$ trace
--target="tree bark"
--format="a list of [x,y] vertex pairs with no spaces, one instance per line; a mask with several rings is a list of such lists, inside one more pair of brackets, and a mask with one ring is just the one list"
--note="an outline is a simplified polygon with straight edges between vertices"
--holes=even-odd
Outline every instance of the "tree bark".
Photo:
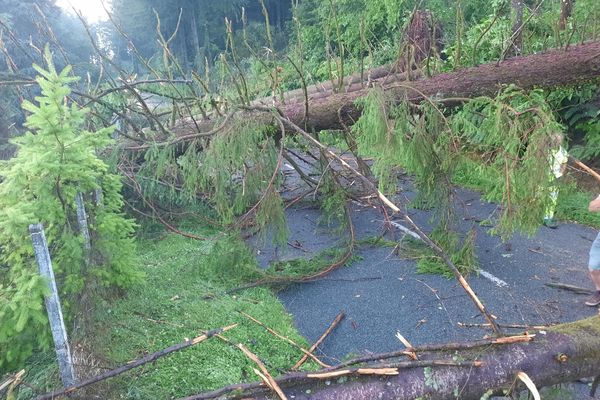
[[[466,399],[480,399],[485,392],[507,390],[515,384],[517,372],[525,372],[539,388],[571,381],[600,374],[600,316],[549,328],[545,334],[539,333],[532,341],[459,350],[448,350],[445,355],[457,362],[451,366],[438,365],[400,369],[397,375],[384,376],[376,375],[321,379],[287,379],[280,377],[277,381],[287,396],[294,399],[331,400],[392,399],[397,400],[423,398],[430,400],[455,398]],[[256,399],[269,399],[269,393],[263,388],[261,393],[236,392],[237,397],[249,396]],[[480,360],[483,365],[467,367],[468,361],[461,365],[459,360]],[[204,395],[195,395],[187,399],[206,399],[212,397]],[[427,364],[427,357],[418,354],[422,364]]]
[[[469,98],[486,95],[494,96],[502,86],[514,84],[524,89],[531,89],[536,87],[549,88],[574,85],[600,80],[600,41],[571,47],[567,50],[555,50],[544,53],[509,59],[500,63],[486,64],[411,82],[395,82],[383,85],[384,90],[393,101],[398,102],[406,100],[419,102],[428,97],[440,100],[452,98]],[[324,98],[309,101],[309,125],[317,131],[325,129],[340,129],[341,125],[338,116],[338,111],[342,110],[348,124],[358,119],[361,112],[354,104],[355,100],[366,95],[369,88],[347,93],[333,94]],[[304,123],[304,107],[300,104],[291,104],[282,107],[284,114],[296,123]]]
[[567,23],[572,13],[573,4],[573,0],[561,0],[561,12],[559,22],[559,29],[562,30],[566,29]]
[[[397,102],[408,100],[415,102],[423,101],[427,97],[446,102],[485,95],[494,96],[502,86],[514,84],[524,89],[531,89],[536,87],[552,88],[600,81],[600,41],[595,41],[569,47],[567,50],[561,49],[538,54],[511,58],[498,63],[491,63],[412,81],[405,81],[405,74],[393,74],[381,77],[379,81],[371,82],[370,86],[380,85],[391,100]],[[317,131],[328,129],[341,129],[345,123],[349,125],[360,117],[361,111],[354,102],[368,93],[369,87],[361,88],[362,82],[351,84],[346,93],[333,93],[327,90],[320,92],[309,92],[309,116],[305,118],[305,99],[295,96],[289,97],[285,104],[277,104],[284,114],[297,125],[306,126]],[[195,130],[194,125],[189,122],[182,121],[174,130],[177,135],[191,135]],[[209,131],[216,125],[214,120],[199,123],[200,131]],[[269,123],[271,117],[264,115],[264,123]],[[271,98],[264,105],[271,105]],[[386,69],[382,68],[378,73],[382,73]],[[339,114],[344,120],[340,121]]]

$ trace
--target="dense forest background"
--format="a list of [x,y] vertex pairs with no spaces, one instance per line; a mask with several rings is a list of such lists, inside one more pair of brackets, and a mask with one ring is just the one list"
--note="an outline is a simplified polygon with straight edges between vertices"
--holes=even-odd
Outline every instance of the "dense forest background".
[[[309,84],[396,61],[401,51],[401,43],[413,11],[420,8],[429,11],[439,31],[435,33],[441,59],[440,70],[478,64],[515,53],[508,42],[515,39],[520,42],[516,54],[528,54],[563,44],[596,37],[598,5],[593,0],[580,0],[575,3],[550,0],[541,2],[500,0],[490,1],[468,0],[455,1],[435,0],[375,1],[353,0],[321,1],[232,0],[219,2],[195,0],[165,2],[146,0],[105,2],[110,18],[86,27],[73,11],[60,8],[51,0],[2,0],[0,17],[1,49],[4,61],[0,66],[0,77],[7,82],[33,77],[32,62],[41,62],[41,50],[46,42],[60,55],[56,59],[57,66],[73,65],[75,75],[82,77],[80,85],[93,85],[118,73],[103,66],[102,53],[124,73],[134,77],[147,77],[158,71],[174,78],[191,78],[192,72],[206,78],[207,90],[226,96],[219,87],[240,71],[250,76],[248,80],[268,80],[273,68],[278,68],[277,85],[281,91],[300,87],[300,80],[291,61],[301,68],[305,79]],[[17,100],[32,94],[32,88],[17,87],[3,81],[0,124],[0,148],[7,149],[7,139],[20,131],[24,117]],[[250,82],[252,95],[269,93],[268,84]],[[164,45],[167,41],[170,60],[165,63]],[[523,29],[513,38],[516,26],[524,21]]]

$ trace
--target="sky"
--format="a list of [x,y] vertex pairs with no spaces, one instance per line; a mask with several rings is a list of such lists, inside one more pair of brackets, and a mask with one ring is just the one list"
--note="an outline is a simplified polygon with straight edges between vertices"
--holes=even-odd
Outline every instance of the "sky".
[[[68,12],[73,13],[72,9],[73,7],[81,12],[88,21],[88,22],[93,23],[98,22],[102,20],[106,20],[107,18],[106,14],[102,6],[102,0],[57,0],[56,4]],[[109,1],[104,0],[105,5],[110,8]]]

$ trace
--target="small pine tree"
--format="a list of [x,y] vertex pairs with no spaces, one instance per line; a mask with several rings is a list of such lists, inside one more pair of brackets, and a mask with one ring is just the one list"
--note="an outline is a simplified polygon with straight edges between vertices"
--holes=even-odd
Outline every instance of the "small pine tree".
[[[25,100],[22,107],[30,113],[25,125],[29,130],[26,134],[12,141],[18,148],[14,158],[0,165],[0,266],[0,321],[0,371],[19,366],[35,349],[46,348],[51,342],[43,299],[48,287],[38,274],[28,230],[29,223],[43,222],[63,305],[68,319],[77,294],[94,283],[126,287],[141,279],[141,274],[134,266],[135,248],[133,238],[135,223],[122,214],[121,182],[118,176],[109,172],[109,168],[97,155],[97,151],[110,143],[111,128],[90,132],[82,129],[87,111],[68,101],[70,91],[68,84],[78,79],[69,75],[72,68],[68,67],[58,73],[53,65],[50,52],[46,47],[45,57],[49,70],[33,65],[40,76],[36,79],[41,89],[41,95],[35,98],[37,105]],[[101,202],[86,201],[92,242],[91,254],[85,255],[83,240],[76,220],[75,197],[80,191],[85,197],[97,190],[102,190]]]

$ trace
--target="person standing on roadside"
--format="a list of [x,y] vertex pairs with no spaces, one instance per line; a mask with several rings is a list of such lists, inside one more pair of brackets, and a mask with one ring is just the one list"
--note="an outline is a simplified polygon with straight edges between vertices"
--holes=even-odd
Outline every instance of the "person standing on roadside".
[[[600,305],[600,234],[599,232],[591,247],[589,255],[589,261],[588,265],[591,279],[595,286],[595,293],[584,303],[589,306],[596,306]],[[600,194],[598,197],[590,202],[588,208],[590,212],[600,212]]]
[[547,227],[554,229],[558,226],[554,218],[555,211],[557,203],[559,190],[558,185],[558,179],[564,175],[568,159],[568,153],[562,145],[563,139],[563,134],[557,133],[551,136],[552,145],[553,149],[549,158],[550,169],[549,174],[549,190],[550,202],[546,208],[543,223]]

